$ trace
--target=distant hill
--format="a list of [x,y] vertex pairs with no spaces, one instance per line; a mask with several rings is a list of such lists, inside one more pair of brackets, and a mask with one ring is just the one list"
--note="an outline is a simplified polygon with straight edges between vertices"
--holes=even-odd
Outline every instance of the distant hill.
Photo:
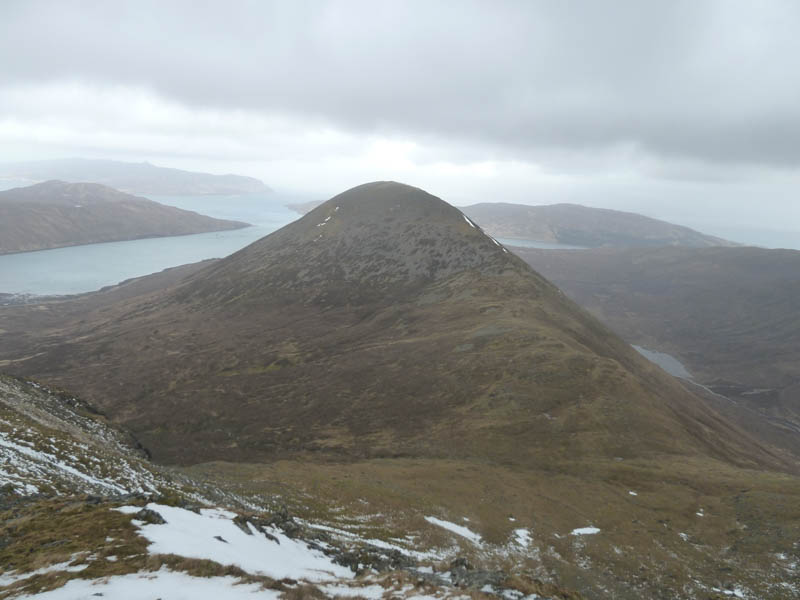
[[572,298],[629,341],[651,349],[669,353],[679,359],[699,382],[766,418],[793,438],[795,447],[800,447],[800,251],[741,248],[602,249],[591,251],[543,251],[515,247],[515,252],[561,288]]
[[628,212],[588,207],[574,204],[559,204],[540,206],[500,203],[483,203],[462,207],[462,210],[479,224],[489,233],[497,237],[525,239],[587,247],[649,247],[672,246],[693,247],[736,246],[736,243],[700,233],[689,228]]
[[[673,246],[692,247],[739,246],[740,244],[698,232],[689,228],[628,212],[588,207],[574,204],[561,204],[538,206],[504,203],[481,203],[469,206],[461,207],[462,211],[476,222],[490,235],[510,239],[522,239],[586,247],[652,247]],[[322,201],[310,201],[286,206],[300,214],[305,214],[320,205]]]
[[146,162],[140,163],[74,158],[0,164],[0,176],[37,182],[55,179],[70,182],[91,182],[106,185],[133,194],[174,195],[190,195],[239,194],[271,191],[263,182],[255,178],[238,175],[217,175],[155,166]]
[[287,204],[286,207],[298,213],[299,214],[304,215],[323,203],[325,201],[315,200],[299,203]]
[[93,183],[67,183],[59,181],[49,181],[28,187],[12,189],[0,192],[0,254],[29,251],[85,244],[236,229],[249,226],[245,223],[212,218],[120,192],[109,187]]

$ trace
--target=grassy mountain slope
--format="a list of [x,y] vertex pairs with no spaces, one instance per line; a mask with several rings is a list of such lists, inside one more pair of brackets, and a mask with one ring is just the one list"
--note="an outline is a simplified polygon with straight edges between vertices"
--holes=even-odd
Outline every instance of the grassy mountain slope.
[[[279,231],[167,288],[98,308],[42,338],[32,337],[30,352],[3,346],[10,368],[43,377],[76,390],[130,428],[159,459],[187,463],[216,459],[252,460],[308,450],[352,456],[479,456],[525,463],[547,461],[577,453],[609,457],[665,453],[709,454],[753,464],[771,459],[766,452],[728,430],[728,423],[702,408],[693,397],[561,295],[558,290],[482,232],[453,207],[417,189],[392,183],[375,183],[349,190]],[[52,311],[75,311],[68,302],[50,305]]]
[[0,254],[94,243],[225,230],[246,227],[247,223],[217,219],[162,204],[143,198],[130,195],[102,185],[90,183],[65,183],[58,180],[0,192]]
[[787,427],[797,436],[800,429],[800,349],[796,341],[800,335],[800,316],[796,305],[800,294],[800,252],[789,250],[768,250],[756,248],[601,250],[589,253],[556,252],[516,249],[521,256],[561,287],[574,299],[629,341],[672,354],[685,364],[696,380]]
[[689,228],[628,212],[588,207],[574,204],[562,204],[534,206],[504,203],[482,203],[464,207],[462,210],[491,234],[500,237],[526,239],[588,247],[644,247],[677,246],[693,247],[736,246],[733,242],[700,233]]

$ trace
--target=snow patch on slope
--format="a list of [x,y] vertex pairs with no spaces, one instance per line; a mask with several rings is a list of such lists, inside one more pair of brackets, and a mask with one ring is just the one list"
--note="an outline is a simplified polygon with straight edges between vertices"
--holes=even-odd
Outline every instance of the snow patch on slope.
[[332,585],[320,586],[320,589],[331,597],[353,597],[364,598],[368,600],[378,600],[382,598],[385,590],[382,586],[374,584],[369,586],[357,587],[351,587],[343,585]]
[[22,466],[25,462],[29,462],[28,470],[36,472],[61,471],[63,476],[80,479],[94,487],[98,487],[116,493],[127,493],[126,489],[110,481],[99,479],[81,471],[59,459],[52,453],[42,452],[13,442],[7,438],[5,432],[0,432],[0,455],[3,459],[3,469],[0,473],[0,481],[7,478],[11,482],[12,477],[11,473],[6,472],[6,467],[11,465]]
[[425,520],[432,524],[436,525],[469,540],[476,545],[482,545],[482,537],[478,534],[472,531],[467,528],[457,524],[430,516],[424,516]]
[[143,458],[122,442],[121,435],[99,419],[81,413],[87,411],[76,399],[58,395],[39,384],[0,377],[0,486],[10,484],[18,494],[31,495],[42,493],[85,493],[102,494],[155,493],[164,482],[147,466]]
[[600,529],[596,527],[592,526],[587,527],[579,528],[572,530],[571,535],[575,536],[584,535],[593,535],[599,533]]
[[524,548],[528,548],[531,544],[532,540],[530,533],[527,529],[519,528],[520,529],[515,529],[513,533],[516,543]]
[[267,527],[267,532],[274,540],[261,533],[251,524],[247,522],[248,534],[233,523],[234,513],[218,509],[200,509],[199,514],[182,508],[150,503],[147,508],[160,514],[167,523],[140,525],[140,533],[151,543],[147,550],[152,554],[175,554],[186,557],[211,560],[223,565],[234,565],[252,574],[263,575],[276,579],[290,578],[311,581],[323,581],[335,578],[353,578],[353,573],[347,568],[336,564],[321,552],[311,548],[303,542],[288,537],[277,528]]
[[439,550],[433,550],[421,551],[412,549],[396,544],[379,539],[369,538],[361,536],[353,532],[327,525],[309,522],[301,519],[297,519],[298,522],[309,528],[327,532],[340,541],[347,543],[361,543],[385,550],[395,550],[418,561],[437,560],[444,560],[450,558],[457,553],[458,548],[451,548],[443,551]]

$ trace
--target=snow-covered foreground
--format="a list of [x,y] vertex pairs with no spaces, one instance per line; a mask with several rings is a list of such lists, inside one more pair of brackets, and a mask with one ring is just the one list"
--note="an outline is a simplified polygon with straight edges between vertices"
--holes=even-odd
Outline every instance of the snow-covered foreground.
[[216,600],[220,599],[233,600],[272,600],[280,597],[280,592],[264,589],[258,584],[239,583],[235,577],[195,577],[179,572],[173,572],[162,568],[157,572],[139,573],[94,580],[73,579],[64,586],[51,591],[28,597],[38,600],[94,600],[98,597],[112,598],[116,600],[140,600],[152,598],[159,598],[163,600]]
[[39,575],[44,575],[49,573],[62,572],[79,572],[87,568],[87,565],[71,566],[72,560],[54,564],[38,569],[20,574],[13,571],[9,573],[4,573],[0,574],[0,587],[9,586],[17,582]]
[[[98,597],[112,598],[116,600],[141,600],[158,598],[163,600],[276,600],[281,597],[281,592],[264,588],[258,584],[240,583],[235,577],[195,577],[182,573],[162,569],[156,572],[111,577],[100,580],[72,580],[62,587],[48,592],[27,596],[32,600],[94,600]],[[359,587],[351,587],[343,585],[328,585],[318,588],[328,598],[343,598],[356,597],[368,600],[402,597],[406,600],[469,600],[469,595],[457,592],[433,595],[416,593],[409,584],[398,589],[386,588],[376,584]],[[521,595],[502,595],[510,600],[521,599]],[[526,600],[535,600],[535,596],[529,596]]]
[[[165,600],[198,599],[276,599],[298,586],[302,594],[314,587],[315,594],[327,597],[358,597],[370,600],[397,598],[420,600],[439,600],[470,597],[462,587],[465,573],[452,563],[449,570],[436,571],[432,566],[409,565],[407,569],[383,572],[368,567],[357,576],[352,570],[335,562],[342,551],[322,541],[308,542],[290,537],[281,528],[256,521],[248,521],[227,510],[216,508],[189,509],[152,502],[144,506],[125,505],[108,508],[130,516],[138,534],[147,540],[147,553],[154,557],[166,555],[212,561],[222,566],[235,566],[248,576],[221,576],[222,570],[209,577],[199,577],[190,565],[187,572],[173,565],[153,571],[143,569],[135,573],[89,578],[83,576],[95,562],[126,560],[101,553],[87,557],[83,554],[73,556],[74,561],[61,562],[38,570],[22,573],[13,572],[0,575],[0,586],[14,586],[39,575],[54,573],[69,573],[77,575],[59,589],[22,596],[39,600],[75,600],[105,597],[123,600],[158,598]],[[511,600],[532,599],[538,596],[495,587],[487,582],[472,586],[490,595]],[[479,535],[448,521],[429,517],[430,522],[479,544]],[[519,549],[530,543],[530,533],[523,528],[515,532],[514,548]],[[380,555],[381,545],[370,545]],[[390,544],[386,551],[400,551]]]
[[[211,560],[223,565],[234,565],[249,573],[279,579],[287,578],[315,582],[354,577],[351,570],[335,563],[321,552],[311,548],[303,542],[289,538],[279,529],[272,527],[265,528],[266,535],[247,522],[241,528],[234,523],[235,514],[224,510],[216,509],[202,509],[197,513],[181,508],[151,503],[146,508],[158,513],[167,523],[161,524],[139,524],[141,536],[149,540],[148,552],[152,554],[174,554],[185,557]],[[142,507],[121,507],[121,512],[138,512]]]

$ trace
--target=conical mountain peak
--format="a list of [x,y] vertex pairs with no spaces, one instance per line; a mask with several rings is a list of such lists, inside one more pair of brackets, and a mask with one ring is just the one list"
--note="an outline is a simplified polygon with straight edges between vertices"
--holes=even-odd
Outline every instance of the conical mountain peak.
[[335,196],[312,211],[298,221],[296,228],[292,228],[295,235],[307,227],[315,237],[332,230],[341,231],[341,227],[325,230],[331,219],[348,230],[357,228],[374,227],[386,231],[399,229],[398,234],[410,232],[410,226],[427,224],[439,228],[439,235],[446,234],[471,237],[485,237],[481,230],[459,210],[441,199],[421,189],[405,184],[388,181],[380,181],[360,185]]
[[223,300],[267,295],[293,301],[321,296],[349,303],[395,294],[464,272],[499,273],[509,268],[530,270],[500,244],[487,235],[458,209],[418,188],[394,182],[374,182],[355,187],[332,198],[296,221],[195,276],[190,295],[215,296]]
[[419,188],[405,184],[392,181],[377,181],[357,186],[335,196],[315,209],[325,212],[336,207],[350,211],[356,211],[361,218],[383,219],[388,215],[406,219],[413,219],[419,217],[460,220],[461,212],[439,198]]

